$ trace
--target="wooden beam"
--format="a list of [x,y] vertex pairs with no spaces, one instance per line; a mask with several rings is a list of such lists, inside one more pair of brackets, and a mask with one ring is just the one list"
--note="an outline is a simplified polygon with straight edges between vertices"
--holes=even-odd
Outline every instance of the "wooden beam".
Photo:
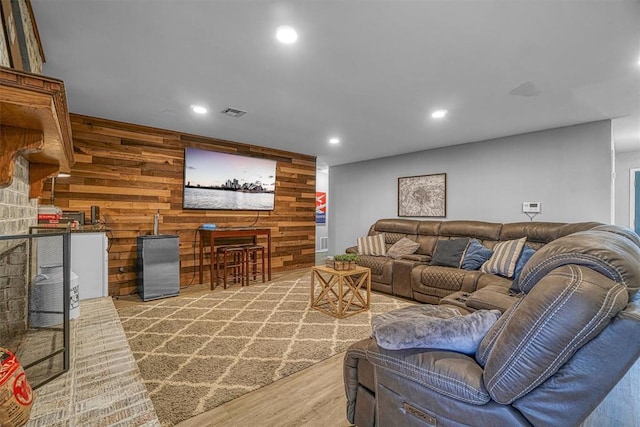
[[[0,114],[2,121],[0,128],[0,189],[12,184],[16,156],[21,155],[30,162],[30,198],[39,197],[42,193],[44,181],[60,171],[69,172],[75,161],[69,116],[63,81],[31,73],[0,67]],[[34,30],[37,34],[34,21]]]
[[30,129],[7,126],[0,126],[0,189],[11,185],[15,168],[15,160],[18,155],[38,152],[44,148],[44,136],[42,131]]
[[61,171],[59,165],[50,164],[30,163],[29,169],[30,191],[29,198],[36,198],[41,196],[43,191],[44,183],[48,178],[55,176]]

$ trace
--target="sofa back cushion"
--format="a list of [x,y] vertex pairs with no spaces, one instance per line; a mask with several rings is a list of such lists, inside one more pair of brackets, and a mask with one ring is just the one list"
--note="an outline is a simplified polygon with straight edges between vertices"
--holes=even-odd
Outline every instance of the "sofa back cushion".
[[597,231],[604,231],[616,234],[624,237],[629,240],[637,246],[640,247],[640,236],[630,229],[626,227],[618,225],[610,224],[604,224],[593,228],[592,230]]
[[491,397],[500,404],[509,404],[528,393],[554,374],[574,353],[606,327],[612,318],[625,307],[628,301],[626,287],[589,268],[572,264],[557,268],[548,274],[525,296],[508,309],[483,339],[476,354],[476,359],[484,368],[484,383]]
[[602,223],[596,222],[579,222],[577,223],[568,223],[562,226],[562,227],[558,234],[557,238],[559,238],[571,234],[581,231],[586,231],[603,225]]
[[516,283],[512,287],[524,293],[529,292],[548,272],[562,265],[573,264],[583,265],[599,272],[607,277],[628,287],[629,293],[635,293],[640,286],[640,269],[637,264],[640,259],[640,248],[630,239],[622,235],[602,230],[588,230],[562,237],[542,247],[535,253],[524,267]]
[[531,244],[535,247],[540,245],[535,245],[536,243],[542,245],[550,242],[557,238],[565,223],[537,222],[519,222],[517,223],[509,223],[503,224],[500,235],[499,240],[503,241],[519,239],[523,237],[527,237],[527,242]]
[[410,236],[412,237],[412,240],[415,239],[415,235],[409,235],[401,233],[384,232],[384,238],[387,249],[403,239],[405,239]]
[[481,240],[498,240],[503,225],[499,223],[494,223],[479,221],[459,220],[457,221],[443,221],[438,231],[438,235],[442,237],[448,237],[452,238],[457,237],[469,237]]
[[418,232],[418,227],[421,221],[415,220],[392,218],[389,219],[381,219],[377,221],[371,228],[370,232],[375,231],[381,233],[396,233],[416,235]]

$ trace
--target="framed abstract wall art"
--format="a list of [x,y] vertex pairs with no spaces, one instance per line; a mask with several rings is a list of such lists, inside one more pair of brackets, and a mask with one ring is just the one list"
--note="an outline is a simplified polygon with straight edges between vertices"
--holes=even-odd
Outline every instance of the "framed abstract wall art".
[[398,177],[398,217],[446,217],[446,173],[406,177]]

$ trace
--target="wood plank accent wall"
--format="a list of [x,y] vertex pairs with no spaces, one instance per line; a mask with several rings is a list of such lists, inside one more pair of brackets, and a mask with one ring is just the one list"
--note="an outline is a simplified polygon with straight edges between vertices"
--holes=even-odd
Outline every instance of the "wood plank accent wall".
[[[204,223],[215,223],[219,226],[250,226],[269,227],[272,232],[272,263],[274,272],[312,266],[315,258],[315,197],[316,157],[245,144],[72,114],[71,121],[76,162],[71,171],[71,177],[56,179],[55,204],[65,210],[84,211],[86,218],[90,218],[90,206],[100,206],[100,216],[111,230],[109,257],[109,295],[126,295],[136,290],[136,236],[153,233],[153,216],[160,209],[160,234],[174,234],[180,237],[181,287],[198,282],[198,243],[196,229]],[[185,146],[277,160],[275,211],[224,211],[182,210],[184,153]],[[46,187],[42,199],[46,202],[50,197],[50,188]],[[206,268],[205,283],[210,279]]]

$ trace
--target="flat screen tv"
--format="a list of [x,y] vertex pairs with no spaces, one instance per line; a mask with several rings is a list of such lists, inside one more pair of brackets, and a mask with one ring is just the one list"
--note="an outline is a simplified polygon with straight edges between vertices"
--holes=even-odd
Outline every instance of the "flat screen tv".
[[183,196],[183,209],[220,210],[274,210],[275,201],[276,161],[272,160],[224,153],[188,147],[185,151]]

